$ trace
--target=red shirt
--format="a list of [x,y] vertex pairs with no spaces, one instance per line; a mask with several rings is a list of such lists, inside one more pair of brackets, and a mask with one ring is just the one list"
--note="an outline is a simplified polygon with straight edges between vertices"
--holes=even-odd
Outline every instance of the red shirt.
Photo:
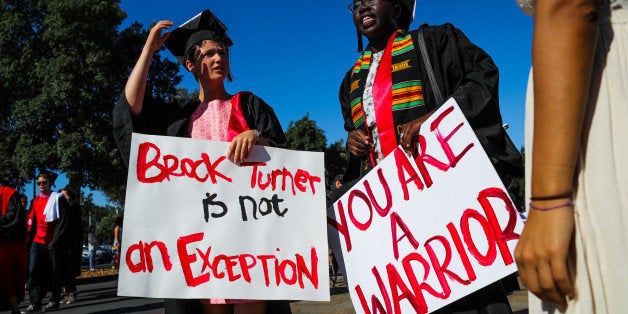
[[36,233],[33,241],[36,243],[44,244],[44,245],[48,244],[52,240],[54,233],[54,226],[55,222],[46,222],[45,217],[43,213],[46,205],[49,199],[49,195],[47,195],[40,193],[33,201],[31,208],[29,212],[28,227],[29,232],[35,223],[36,225]]

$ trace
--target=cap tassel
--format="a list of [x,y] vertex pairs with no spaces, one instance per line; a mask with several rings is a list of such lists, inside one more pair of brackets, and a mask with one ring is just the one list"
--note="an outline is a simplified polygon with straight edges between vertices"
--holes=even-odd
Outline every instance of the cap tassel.
[[362,35],[358,32],[357,31],[358,48],[358,52],[361,53],[363,52],[363,42]]

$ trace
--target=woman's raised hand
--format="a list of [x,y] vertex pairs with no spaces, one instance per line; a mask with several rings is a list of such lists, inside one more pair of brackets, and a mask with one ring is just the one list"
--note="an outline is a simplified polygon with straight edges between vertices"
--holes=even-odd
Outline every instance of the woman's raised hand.
[[174,22],[166,20],[161,20],[154,25],[151,29],[144,47],[145,49],[149,49],[150,52],[153,53],[160,49],[163,45],[166,40],[170,35],[170,32],[161,32],[164,30],[172,26]]

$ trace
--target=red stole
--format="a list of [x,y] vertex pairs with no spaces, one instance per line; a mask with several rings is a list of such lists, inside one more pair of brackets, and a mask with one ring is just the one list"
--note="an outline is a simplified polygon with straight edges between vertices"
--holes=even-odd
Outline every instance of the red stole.
[[227,141],[230,142],[232,141],[234,137],[245,131],[250,130],[250,128],[247,123],[243,112],[241,106],[240,102],[242,94],[248,94],[248,92],[240,92],[233,96],[231,100],[232,105],[230,118],[227,131]]
[[376,125],[379,136],[382,151],[384,158],[398,146],[394,125],[392,111],[392,46],[397,32],[393,33],[388,42],[380,62],[375,79],[372,92],[373,96],[376,121]]
[[13,189],[8,187],[2,186],[0,186],[0,213],[1,215],[5,215],[8,210],[8,207],[9,201],[11,197],[17,191]]

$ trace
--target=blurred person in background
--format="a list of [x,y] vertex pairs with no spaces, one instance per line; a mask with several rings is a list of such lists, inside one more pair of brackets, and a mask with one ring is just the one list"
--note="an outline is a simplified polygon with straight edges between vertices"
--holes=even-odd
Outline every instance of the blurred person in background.
[[24,203],[22,201],[23,196],[15,190],[6,186],[0,185],[0,310],[8,310],[13,314],[20,313],[19,308],[19,303],[23,300],[25,295],[26,267],[26,221],[27,214]]
[[74,302],[77,294],[76,277],[80,276],[80,267],[82,254],[83,240],[83,230],[81,218],[80,194],[75,188],[68,184],[61,191],[62,196],[59,200],[60,210],[60,216],[56,224],[53,238],[50,244],[51,249],[55,258],[54,264],[56,265],[55,280],[65,290],[60,303],[70,304]]
[[121,250],[121,244],[123,228],[123,216],[118,216],[115,221],[114,232],[114,236],[112,249],[114,250],[113,254],[112,263],[112,269],[119,269],[119,262]]
[[100,243],[99,239],[96,234],[96,226],[94,225],[90,225],[88,229],[87,238],[87,242],[89,258],[89,267],[90,271],[95,271],[94,264],[94,259],[96,254],[96,250]]

